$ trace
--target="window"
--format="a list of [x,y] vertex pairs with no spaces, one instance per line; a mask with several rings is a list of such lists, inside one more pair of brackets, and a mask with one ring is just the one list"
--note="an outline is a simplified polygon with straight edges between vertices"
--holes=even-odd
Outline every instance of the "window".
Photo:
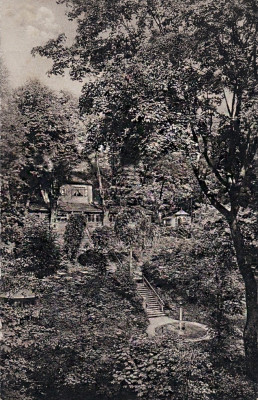
[[102,219],[100,214],[97,214],[96,217],[96,222],[101,222]]
[[78,197],[83,196],[83,195],[80,190],[73,190],[72,196]]
[[89,214],[88,217],[88,222],[94,222],[95,218],[94,220],[94,214]]
[[67,219],[67,213],[64,212],[60,212],[60,210],[57,214],[56,220],[59,221],[66,221]]
[[83,187],[73,187],[71,190],[71,196],[74,197],[86,197],[86,198],[88,197],[88,193],[87,188]]

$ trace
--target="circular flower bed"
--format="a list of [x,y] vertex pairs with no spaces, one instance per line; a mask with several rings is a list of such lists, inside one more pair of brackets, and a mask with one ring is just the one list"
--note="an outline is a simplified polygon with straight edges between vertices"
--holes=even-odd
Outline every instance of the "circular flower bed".
[[177,334],[186,339],[195,340],[197,340],[205,338],[208,334],[207,328],[205,325],[194,322],[188,322],[186,321],[182,322],[182,328],[180,331],[179,326],[179,321],[175,321],[165,325],[157,327],[154,332],[159,335],[171,333],[172,334]]

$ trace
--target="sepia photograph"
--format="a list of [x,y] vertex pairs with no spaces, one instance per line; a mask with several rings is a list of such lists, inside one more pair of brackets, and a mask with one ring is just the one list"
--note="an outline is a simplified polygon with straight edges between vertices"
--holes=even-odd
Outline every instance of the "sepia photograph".
[[258,151],[258,2],[254,0],[0,0],[1,25],[0,30],[1,233],[0,314],[0,400],[258,400],[258,290],[258,222]]

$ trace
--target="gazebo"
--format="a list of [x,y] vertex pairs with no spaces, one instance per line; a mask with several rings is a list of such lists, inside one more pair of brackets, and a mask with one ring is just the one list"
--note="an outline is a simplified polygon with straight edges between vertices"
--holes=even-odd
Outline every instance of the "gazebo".
[[182,209],[180,210],[174,214],[167,216],[163,218],[163,222],[164,226],[177,227],[184,225],[190,224],[191,220],[191,216],[186,212]]

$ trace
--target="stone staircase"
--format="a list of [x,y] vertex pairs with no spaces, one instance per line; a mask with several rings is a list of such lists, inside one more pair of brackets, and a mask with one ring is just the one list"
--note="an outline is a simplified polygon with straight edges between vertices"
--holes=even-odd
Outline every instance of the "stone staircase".
[[148,317],[149,318],[153,318],[158,317],[165,316],[165,314],[163,310],[163,305],[162,301],[159,297],[158,295],[152,287],[147,284],[145,277],[142,282],[137,282],[137,290],[139,294],[143,299],[143,305]]

